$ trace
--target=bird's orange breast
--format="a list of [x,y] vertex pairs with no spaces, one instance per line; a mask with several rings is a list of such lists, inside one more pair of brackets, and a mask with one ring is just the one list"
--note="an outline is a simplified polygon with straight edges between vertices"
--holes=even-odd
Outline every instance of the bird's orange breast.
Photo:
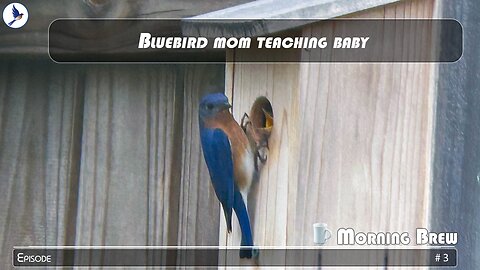
[[254,158],[252,149],[245,134],[228,110],[225,110],[218,113],[213,117],[210,118],[205,121],[205,127],[214,129],[217,128],[225,132],[230,141],[232,152],[232,156],[234,167],[234,175],[236,184],[242,192],[247,193],[250,187],[254,171]]

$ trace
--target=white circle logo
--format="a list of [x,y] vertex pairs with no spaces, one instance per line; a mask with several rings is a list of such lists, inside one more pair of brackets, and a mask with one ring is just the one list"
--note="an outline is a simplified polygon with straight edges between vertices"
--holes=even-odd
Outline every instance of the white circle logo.
[[3,12],[3,19],[6,25],[10,27],[11,28],[20,28],[25,25],[28,20],[28,12],[25,6],[19,3],[10,3],[10,4],[6,6]]

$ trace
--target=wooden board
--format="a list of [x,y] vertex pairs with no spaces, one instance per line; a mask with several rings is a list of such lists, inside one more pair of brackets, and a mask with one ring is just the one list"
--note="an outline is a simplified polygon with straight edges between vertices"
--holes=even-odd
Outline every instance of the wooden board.
[[480,222],[480,136],[480,112],[479,108],[480,98],[478,85],[480,56],[478,52],[480,36],[475,23],[479,21],[478,12],[480,8],[480,1],[442,1],[443,8],[440,17],[455,18],[464,26],[464,53],[462,59],[455,63],[440,66],[438,77],[438,93],[435,122],[435,156],[433,167],[431,222],[432,230],[440,232],[445,231],[453,231],[458,232],[459,241],[456,247],[458,251],[458,264],[457,269],[477,269],[480,264],[480,234],[479,226]]
[[12,62],[4,61],[0,66],[0,188],[1,194],[0,199],[0,262],[1,268],[6,269],[11,267],[11,254],[13,246],[26,245],[74,245],[76,209],[82,118],[83,96],[83,72],[75,67],[65,70],[45,62],[16,61]]
[[[435,64],[365,64],[314,63],[306,64],[261,64],[233,63],[227,66],[227,91],[234,102],[234,113],[237,120],[247,111],[257,96],[266,95],[272,103],[275,116],[275,124],[270,143],[271,147],[266,167],[262,171],[258,185],[250,195],[249,201],[255,244],[264,246],[313,245],[313,223],[320,222],[327,223],[334,232],[340,227],[352,227],[359,231],[407,231],[413,236],[417,227],[428,227],[431,174],[432,140],[435,88],[430,79],[435,69]],[[435,1],[418,1],[412,0],[374,9],[349,16],[355,18],[432,18]],[[329,31],[320,24],[304,28],[305,35]],[[226,240],[229,245],[239,245],[239,226],[235,223],[233,236]],[[225,243],[225,228],[223,223],[219,243]],[[238,51],[228,57],[242,58],[242,53]],[[335,245],[337,239],[335,233],[328,245]],[[309,57],[307,52],[301,57]]]
[[[223,67],[212,65],[206,67],[198,66],[183,66],[143,67],[128,66],[96,67],[87,72],[81,173],[80,177],[76,245],[173,245],[216,244],[217,234],[218,204],[214,199],[201,157],[199,142],[197,116],[197,106],[200,95],[209,91],[208,84],[213,81],[211,77],[222,73]],[[199,208],[207,211],[197,214]]]
[[1,63],[0,70],[1,81],[0,88],[0,188],[5,196],[0,196],[0,242],[2,246],[0,253],[1,265],[5,268],[10,266],[12,246],[33,245],[213,245],[218,244],[219,206],[210,183],[199,145],[198,124],[198,105],[200,97],[207,93],[223,90],[224,65],[156,65],[134,66],[121,65],[59,66],[47,61],[16,61]]
[[[148,19],[157,18],[180,18],[189,17],[245,3],[252,0],[215,0],[203,1],[187,0],[183,1],[161,0],[146,0],[142,1],[132,0],[115,1],[113,0],[94,0],[74,1],[52,0],[41,2],[33,0],[25,0],[21,2],[30,12],[29,20],[25,26],[18,31],[13,31],[5,26],[0,29],[0,53],[4,56],[12,55],[26,57],[24,56],[33,55],[48,58],[48,29],[51,22],[59,18],[144,18]],[[83,29],[78,29],[80,33]],[[3,11],[4,5],[1,6]]]

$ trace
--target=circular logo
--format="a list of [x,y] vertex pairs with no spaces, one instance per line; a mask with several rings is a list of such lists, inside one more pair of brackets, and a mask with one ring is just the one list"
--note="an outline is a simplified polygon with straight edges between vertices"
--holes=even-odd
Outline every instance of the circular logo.
[[28,20],[28,12],[25,6],[19,3],[9,3],[11,4],[7,5],[3,11],[3,19],[5,23],[5,24],[11,28],[20,28],[24,26]]

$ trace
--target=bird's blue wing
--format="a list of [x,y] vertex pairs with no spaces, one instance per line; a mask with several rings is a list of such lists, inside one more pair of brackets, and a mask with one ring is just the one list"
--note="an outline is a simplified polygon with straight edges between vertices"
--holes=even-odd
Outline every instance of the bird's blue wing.
[[15,18],[17,18],[20,14],[20,12],[16,9],[14,5],[13,6],[12,11],[14,19]]
[[234,178],[232,152],[230,142],[226,134],[221,129],[215,129],[201,128],[200,132],[202,145],[204,156],[210,175],[213,186],[216,194],[223,207],[227,223],[227,229],[230,233],[232,226],[231,221],[233,204],[234,202]]

